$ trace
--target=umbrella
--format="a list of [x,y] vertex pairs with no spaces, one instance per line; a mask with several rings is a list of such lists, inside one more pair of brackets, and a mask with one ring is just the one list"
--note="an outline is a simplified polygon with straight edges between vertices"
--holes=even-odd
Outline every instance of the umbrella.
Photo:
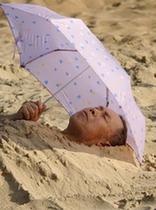
[[131,89],[130,77],[128,75],[118,62],[87,27],[84,22],[80,19],[73,18],[62,16],[46,8],[37,5],[29,4],[14,4],[0,4],[9,22],[18,50],[20,57],[20,65],[26,69],[34,75],[51,93],[64,107],[68,112],[71,115],[80,110],[87,107],[106,106],[108,107],[120,115],[125,119],[127,127],[127,138],[126,143],[130,145],[134,150],[139,161],[141,162],[144,148],[145,134],[145,119],[138,107],[133,97]]

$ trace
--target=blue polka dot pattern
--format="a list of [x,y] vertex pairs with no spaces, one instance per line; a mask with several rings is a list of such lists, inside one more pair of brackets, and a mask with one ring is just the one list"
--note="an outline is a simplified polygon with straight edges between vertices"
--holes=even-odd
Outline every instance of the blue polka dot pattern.
[[57,31],[61,32],[60,31],[60,27],[58,26],[56,26]]
[[69,115],[72,116],[73,114],[72,110],[71,112],[70,110]]
[[56,87],[59,88],[60,86],[60,84],[56,84]]
[[48,84],[48,80],[46,80],[43,82],[47,85]]
[[88,44],[89,43],[88,40],[86,40],[84,41]]
[[63,60],[60,59],[59,62],[61,65],[63,62]]
[[78,57],[75,57],[75,61],[78,61]]
[[77,95],[77,99],[81,99],[81,95]]

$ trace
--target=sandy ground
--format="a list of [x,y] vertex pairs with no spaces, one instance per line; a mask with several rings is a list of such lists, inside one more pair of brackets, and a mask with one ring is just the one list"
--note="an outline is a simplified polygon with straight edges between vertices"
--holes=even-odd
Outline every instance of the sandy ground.
[[[45,0],[28,1],[16,0],[15,2],[37,3],[41,5],[46,6],[62,14],[83,19],[90,28],[121,63],[131,77],[133,91],[135,98],[146,117],[147,130],[144,160],[143,164],[141,168],[135,165],[133,155],[129,147],[99,148],[95,146],[89,148],[83,145],[79,145],[72,143],[61,134],[59,129],[65,128],[68,122],[68,115],[61,106],[54,99],[49,102],[50,110],[43,114],[39,122],[37,123],[21,121],[13,122],[6,121],[0,124],[0,210],[7,210],[104,210],[119,209],[152,210],[156,209],[156,93],[156,21],[155,17],[156,11],[156,0],[127,0],[123,1],[119,0],[52,0]],[[19,68],[18,55],[12,60],[13,50],[13,40],[6,20],[1,11],[0,23],[0,113],[12,113],[16,111],[25,100],[34,100],[39,98],[43,101],[49,97],[49,93],[30,75],[24,70]],[[10,0],[4,2],[13,2]]]

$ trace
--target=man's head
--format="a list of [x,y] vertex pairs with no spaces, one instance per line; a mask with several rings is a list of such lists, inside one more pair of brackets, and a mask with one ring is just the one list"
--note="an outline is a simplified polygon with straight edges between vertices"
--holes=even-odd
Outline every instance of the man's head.
[[100,106],[101,107],[91,108],[86,108],[70,117],[69,123],[67,129],[65,129],[65,133],[74,137],[81,143],[88,145],[96,144],[97,145],[112,145],[112,146],[125,144],[126,136],[126,127],[123,119],[117,114],[111,110]]

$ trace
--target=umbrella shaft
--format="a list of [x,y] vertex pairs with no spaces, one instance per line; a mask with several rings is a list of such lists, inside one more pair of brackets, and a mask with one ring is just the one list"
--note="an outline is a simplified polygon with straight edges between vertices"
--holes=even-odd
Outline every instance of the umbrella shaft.
[[53,98],[53,96],[52,96],[48,98],[42,103],[45,104],[49,101],[49,100]]

